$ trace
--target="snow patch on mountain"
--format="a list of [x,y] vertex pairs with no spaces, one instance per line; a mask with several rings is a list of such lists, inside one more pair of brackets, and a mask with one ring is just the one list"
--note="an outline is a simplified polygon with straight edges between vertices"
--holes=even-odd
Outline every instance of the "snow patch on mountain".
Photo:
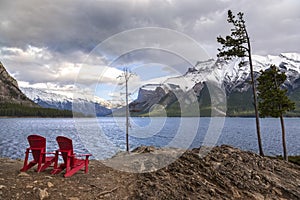
[[33,88],[27,87],[21,87],[20,89],[25,93],[27,97],[36,102],[40,99],[41,99],[48,102],[72,102],[75,100],[74,99],[91,102],[97,103],[104,107],[111,108],[112,104],[104,99],[101,98],[96,96],[87,97],[86,95],[80,95],[76,93],[76,97],[75,99],[73,93],[68,93],[64,92],[64,94],[60,94],[60,93],[55,91],[44,89]]
[[[189,69],[187,73],[179,78],[184,78],[188,84],[181,86],[182,89],[186,88],[188,89],[193,88],[194,85],[201,82],[212,81],[225,86],[228,91],[236,90],[243,91],[248,90],[250,85],[249,83],[251,79],[250,74],[250,68],[248,62],[241,66],[238,64],[242,61],[241,57],[227,61],[221,60],[211,60],[200,62],[199,61],[193,70]],[[295,80],[299,79],[300,71],[300,54],[294,53],[284,53],[277,56],[270,55],[266,56],[261,56],[255,55],[252,57],[254,74],[256,77],[259,76],[260,72],[265,70],[269,68],[273,64],[279,67],[281,71],[286,73],[287,77],[287,81],[286,84],[291,85],[295,84]],[[173,78],[172,82],[175,84],[177,78]]]
[[64,110],[72,110],[72,106],[74,102],[75,104],[76,102],[77,108],[80,104],[83,109],[82,108],[82,113],[87,114],[94,114],[92,113],[85,113],[84,108],[85,107],[93,105],[95,111],[98,116],[103,115],[110,114],[110,110],[111,104],[107,101],[101,98],[95,96],[91,97],[89,97],[82,95],[80,96],[76,94],[76,98],[69,94],[70,95],[65,95],[54,93],[53,91],[40,89],[35,88],[21,87],[22,92],[30,99],[41,106],[47,108],[54,108]]

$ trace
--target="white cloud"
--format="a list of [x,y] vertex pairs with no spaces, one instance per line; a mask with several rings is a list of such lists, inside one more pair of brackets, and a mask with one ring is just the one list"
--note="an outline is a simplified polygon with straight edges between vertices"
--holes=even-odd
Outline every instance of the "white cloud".
[[31,61],[41,61],[39,62],[48,61],[54,58],[52,56],[50,51],[47,50],[47,48],[41,48],[28,45],[26,49],[25,50],[20,48],[14,47],[3,47],[0,49],[0,53],[3,59],[15,60],[18,61],[22,62]]

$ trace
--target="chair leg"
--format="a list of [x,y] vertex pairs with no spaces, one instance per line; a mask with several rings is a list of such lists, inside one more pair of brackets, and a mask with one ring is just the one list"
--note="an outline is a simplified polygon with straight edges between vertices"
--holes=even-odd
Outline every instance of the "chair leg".
[[40,153],[38,165],[37,170],[36,170],[38,173],[42,171],[42,167],[43,155],[44,154]]
[[66,168],[64,164],[62,164],[58,167],[54,168],[51,172],[52,175],[58,174]]
[[54,158],[50,159],[44,163],[45,164],[41,166],[38,170],[38,172],[42,172],[43,171],[53,163],[55,158],[53,157]]
[[25,157],[23,167],[20,171],[25,172],[36,164],[36,162],[31,161],[28,165],[27,162],[28,164],[29,150],[28,148],[25,153]]
[[70,169],[71,170],[66,171],[66,174],[65,172],[64,177],[69,177],[73,175],[78,171],[84,167],[84,163],[82,163],[82,164]]
[[60,152],[56,151],[54,161],[54,167],[52,171],[51,172],[52,175],[60,173],[65,167],[62,163],[59,167],[58,165],[59,153]]
[[31,168],[38,163],[35,163],[37,162],[32,161],[27,165],[25,166],[19,171],[24,172],[25,172]]
[[88,173],[88,163],[89,165],[88,155],[85,160],[85,173]]
[[69,156],[67,157],[67,161],[65,165],[66,165],[66,174],[68,174],[68,173],[71,169],[71,160]]

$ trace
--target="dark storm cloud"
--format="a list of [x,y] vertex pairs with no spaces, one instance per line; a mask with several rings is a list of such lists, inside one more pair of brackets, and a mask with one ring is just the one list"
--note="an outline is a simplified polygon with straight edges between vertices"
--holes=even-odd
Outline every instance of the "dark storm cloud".
[[119,25],[122,21],[120,10],[116,7],[111,7],[107,2],[91,1],[57,1],[53,0],[49,1],[29,0],[31,1],[1,1],[1,12],[0,16],[1,20],[1,44],[9,46],[18,46],[24,48],[29,44],[40,47],[46,46],[52,49],[52,50],[65,51],[76,49],[89,50],[102,39],[109,36],[114,29],[118,30]]
[[76,0],[62,1],[58,0],[44,1],[35,0],[21,1],[2,0],[0,4],[1,10],[0,15],[1,23],[0,27],[1,35],[0,41],[3,46],[8,46],[26,48],[27,44],[40,47],[47,47],[55,51],[69,51],[81,49],[85,51],[89,51],[96,45],[103,40],[114,34],[128,29],[149,26],[156,26],[177,29],[181,29],[185,31],[185,27],[191,27],[194,22],[200,15],[204,15],[216,9],[220,9],[223,5],[218,1],[177,1],[173,3],[169,3],[166,1],[80,1]]
[[[299,44],[300,36],[299,24],[300,24],[299,0],[241,0],[237,1],[225,0],[85,0],[25,0],[0,0],[0,51],[1,61],[6,64],[9,71],[19,80],[29,82],[56,82],[65,80],[69,83],[74,79],[71,75],[59,77],[57,73],[66,74],[64,69],[69,67],[72,74],[76,72],[76,68],[97,45],[108,38],[123,31],[136,28],[151,27],[169,28],[183,33],[193,38],[208,52],[211,57],[215,57],[219,46],[216,41],[216,37],[220,35],[224,36],[229,34],[231,26],[226,21],[228,9],[232,9],[234,13],[244,12],[246,23],[252,44],[253,53],[262,55],[271,54],[277,55],[283,52],[300,52]],[[114,48],[121,49],[127,46],[134,45],[142,40],[137,41],[133,39],[112,43]],[[153,57],[153,53],[146,52],[133,57],[132,64],[135,60],[147,62]],[[157,33],[158,41],[171,39]],[[91,60],[98,64],[105,65],[99,58],[92,58]],[[35,71],[43,75],[36,77]],[[73,64],[73,69],[69,66]]]
[[[174,29],[186,33],[205,45],[216,45],[215,38],[220,34],[228,34],[229,28],[226,22],[226,12],[229,8],[235,11],[240,11],[245,12],[245,17],[257,51],[262,52],[267,51],[264,42],[266,39],[266,44],[274,47],[280,45],[278,51],[284,51],[285,43],[287,51],[298,49],[294,43],[299,37],[299,29],[297,25],[299,22],[299,13],[297,10],[300,6],[299,0],[273,1],[268,0],[258,1],[249,1],[245,0],[241,1],[211,0],[174,0],[130,1],[120,0],[116,1],[90,0],[86,1],[74,0],[49,0],[45,1],[35,0],[20,1],[2,0],[0,3],[0,32],[1,36],[0,40],[0,44],[5,46],[26,48],[28,44],[39,47],[49,47],[52,51],[65,52],[77,50],[88,52],[100,42],[114,34],[133,28],[155,26]],[[279,37],[284,37],[285,41],[281,44],[278,44]]]

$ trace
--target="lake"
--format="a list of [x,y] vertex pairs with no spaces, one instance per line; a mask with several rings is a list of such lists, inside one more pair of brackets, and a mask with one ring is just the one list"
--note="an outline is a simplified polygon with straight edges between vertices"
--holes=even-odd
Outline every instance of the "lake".
[[[28,147],[27,136],[31,134],[38,134],[47,138],[47,150],[50,151],[57,149],[57,145],[55,139],[58,135],[63,135],[72,139],[74,147],[78,153],[92,153],[94,159],[104,159],[113,156],[116,152],[125,150],[125,118],[104,117],[100,118],[82,118],[78,119],[74,118],[69,119],[63,118],[0,118],[0,157],[20,158],[24,160],[24,151]],[[130,138],[129,136],[130,150],[141,145],[152,145],[158,147],[170,147],[191,148],[198,147],[203,144],[210,145],[215,145],[228,144],[246,150],[258,152],[255,122],[255,118],[161,118],[157,117],[149,118],[131,118],[131,126],[129,129]],[[275,155],[282,154],[281,131],[280,123],[279,119],[269,118],[260,119],[261,125],[261,131],[264,153],[268,155]],[[300,118],[285,118],[287,148],[289,155],[300,155]]]

